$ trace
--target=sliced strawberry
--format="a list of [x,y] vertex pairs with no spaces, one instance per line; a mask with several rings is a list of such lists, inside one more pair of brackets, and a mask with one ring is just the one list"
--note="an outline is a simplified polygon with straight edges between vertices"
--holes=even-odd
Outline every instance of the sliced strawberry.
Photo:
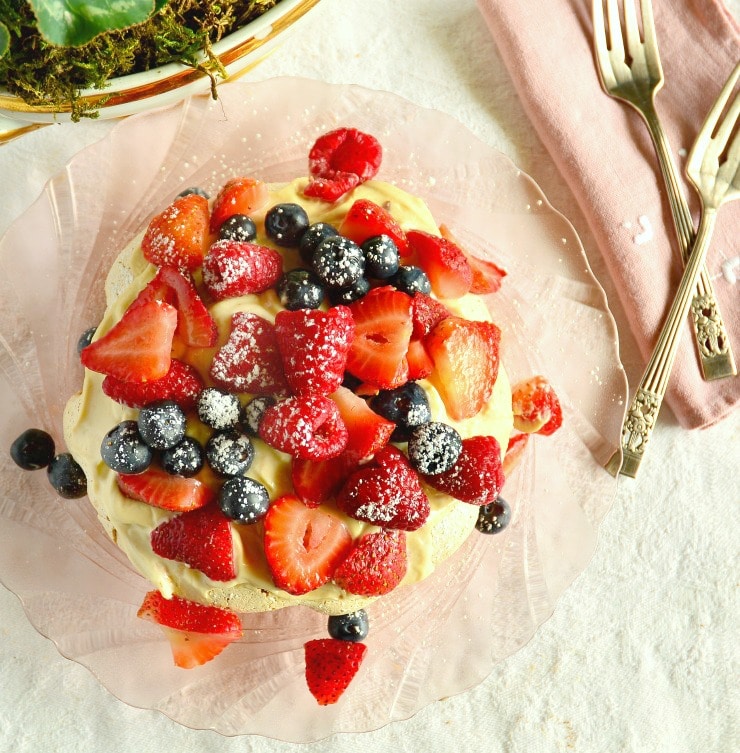
[[500,329],[492,323],[471,321],[458,317],[448,317],[437,324],[425,339],[424,344],[434,364],[430,379],[438,391],[450,416],[456,421],[476,415],[490,397],[498,374]]
[[483,505],[494,501],[500,492],[505,480],[502,464],[500,444],[493,436],[474,436],[463,440],[461,452],[455,465],[444,473],[424,476],[425,481],[434,488],[459,500],[476,505]]
[[166,375],[171,365],[171,351],[174,334],[177,324],[177,310],[169,304],[157,301],[152,301],[127,310],[119,321],[101,338],[83,349],[80,356],[82,364],[88,369],[130,382],[144,382],[159,379]]
[[203,281],[209,293],[217,300],[261,292],[273,286],[282,274],[282,256],[275,250],[258,244],[229,240],[218,240],[210,246],[203,262]]
[[367,199],[358,199],[352,204],[339,228],[339,234],[361,245],[364,241],[371,237],[384,234],[392,239],[398,248],[400,256],[404,257],[409,255],[409,244],[405,233],[399,224],[388,211],[379,205]]
[[264,206],[269,201],[269,190],[265,182],[246,177],[237,177],[230,180],[224,185],[215,198],[210,221],[210,231],[216,233],[224,221],[234,214],[249,215]]
[[158,271],[156,277],[173,291],[178,312],[178,324],[176,333],[185,344],[194,347],[207,348],[215,346],[218,334],[216,324],[202,300],[190,276],[182,273],[173,267],[163,266]]
[[162,627],[170,642],[176,667],[189,668],[202,665],[216,656],[228,645],[242,637],[241,623],[237,614],[228,610],[213,606],[204,605],[176,596],[166,600],[159,591],[150,591],[146,595],[142,604],[137,613],[137,617],[157,623]]
[[271,503],[264,520],[264,547],[267,560],[275,585],[290,594],[299,595],[314,590],[330,580],[337,566],[344,558],[352,547],[352,538],[346,526],[335,515],[318,508],[310,508],[293,495],[284,495]]
[[166,399],[175,401],[186,411],[191,409],[195,406],[198,395],[204,386],[203,382],[197,371],[190,365],[173,358],[170,363],[170,368],[164,376],[158,379],[146,382],[135,382],[125,381],[109,375],[103,380],[102,389],[107,396],[120,403],[135,408],[140,408],[153,402]]
[[403,579],[407,570],[406,533],[402,531],[382,530],[362,536],[347,557],[335,571],[333,580],[340,587],[353,594],[365,596],[381,596],[393,590]]
[[344,692],[358,671],[366,652],[365,643],[346,641],[330,638],[310,640],[304,647],[306,670],[306,680],[309,690],[320,706],[335,704]]
[[408,377],[408,367],[406,356],[412,332],[411,297],[388,286],[373,289],[373,290],[349,306],[355,322],[355,337],[348,354],[346,366],[347,370],[356,377],[384,389],[392,389],[406,382]]
[[326,311],[306,309],[280,311],[275,317],[275,332],[286,379],[293,393],[300,395],[311,393],[328,394],[335,391],[343,381],[347,355],[354,336],[354,320],[348,307],[340,305]]
[[158,266],[166,265],[191,270],[198,268],[202,263],[208,244],[209,211],[208,202],[205,198],[196,194],[191,194],[176,199],[170,206],[152,219],[142,239],[141,246],[144,257],[150,262]]
[[311,177],[332,178],[339,174],[354,174],[362,181],[368,180],[376,175],[382,160],[382,147],[375,137],[353,128],[340,128],[320,136],[312,146],[309,152],[309,173]]
[[430,506],[417,475],[402,452],[392,445],[387,445],[376,454],[371,462],[364,465],[350,475],[337,497],[337,507],[353,518],[386,528],[413,531],[422,526],[430,514]]
[[419,338],[423,337],[429,333],[433,327],[443,319],[452,315],[450,311],[439,301],[428,295],[417,291],[412,298],[412,307],[413,337]]
[[147,503],[152,506],[176,512],[185,512],[203,507],[215,499],[215,492],[208,486],[196,478],[188,478],[171,475],[156,467],[151,467],[140,474],[119,474],[117,478],[118,487],[124,495],[132,499]]
[[427,274],[434,293],[442,298],[459,298],[470,290],[472,283],[473,273],[463,251],[454,243],[448,239],[418,230],[412,230],[407,232],[407,237],[410,249],[417,255],[418,262]]
[[238,312],[232,315],[231,330],[227,341],[214,356],[210,369],[210,374],[216,385],[228,391],[261,395],[281,394],[287,391],[287,384],[283,370],[281,357],[273,325],[268,321],[257,315],[249,312]]
[[409,344],[409,348],[407,353],[408,375],[408,380],[413,381],[429,377],[432,373],[434,364],[426,350],[421,339],[412,338]]
[[443,224],[439,228],[441,235],[459,246],[465,255],[472,271],[472,284],[470,289],[470,293],[482,295],[497,292],[501,287],[503,278],[507,275],[506,271],[491,261],[482,259],[471,254],[459,245],[454,237],[447,227]]
[[529,440],[529,434],[525,433],[519,433],[511,436],[509,440],[503,461],[503,471],[506,478],[510,475],[517,466],[521,460]]
[[335,457],[324,460],[315,461],[293,458],[291,468],[292,481],[295,492],[308,507],[315,507],[335,497],[351,472],[357,467],[357,461],[345,452]]
[[355,187],[361,182],[358,176],[352,173],[341,173],[331,178],[327,178],[311,177],[303,192],[306,197],[319,199],[329,202],[335,202]]
[[374,412],[364,400],[345,387],[340,386],[330,397],[337,404],[340,414],[348,432],[348,441],[343,454],[359,461],[366,459],[374,454],[387,444],[395,428],[395,424]]
[[230,522],[215,505],[208,505],[193,511],[183,513],[162,523],[151,532],[150,541],[154,553],[164,558],[182,562],[201,572],[214,581],[227,581],[236,577],[236,567]]

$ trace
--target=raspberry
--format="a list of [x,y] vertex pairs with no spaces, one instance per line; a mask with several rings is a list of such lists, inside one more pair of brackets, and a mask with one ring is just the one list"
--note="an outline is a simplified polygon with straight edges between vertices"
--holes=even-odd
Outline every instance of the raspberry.
[[218,300],[264,291],[277,283],[282,274],[282,257],[274,250],[257,244],[228,240],[219,240],[211,245],[203,262],[203,282],[213,297]]

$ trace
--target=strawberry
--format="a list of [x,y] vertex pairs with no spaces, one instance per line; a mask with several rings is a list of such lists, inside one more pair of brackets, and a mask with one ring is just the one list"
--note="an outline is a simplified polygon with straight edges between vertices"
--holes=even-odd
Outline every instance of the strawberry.
[[208,505],[193,511],[182,513],[162,523],[152,531],[150,539],[153,552],[164,558],[179,561],[201,572],[213,581],[227,581],[236,577],[236,567],[230,522],[215,505]]
[[349,475],[357,467],[357,462],[345,452],[335,457],[324,460],[316,461],[293,458],[291,468],[292,483],[295,491],[299,498],[309,507],[316,507],[334,497],[339,491]]
[[512,389],[512,406],[514,414],[514,426],[517,430],[527,433],[538,433],[544,435],[550,435],[562,425],[562,410],[558,397],[547,379],[542,376],[538,375],[516,383]]
[[194,408],[198,396],[204,385],[197,371],[190,365],[173,358],[170,363],[170,368],[164,376],[158,379],[146,382],[134,382],[124,381],[112,376],[106,376],[102,383],[102,391],[110,398],[125,405],[135,408],[140,408],[153,402],[166,399],[175,400],[185,411]]
[[385,286],[376,288],[349,306],[355,322],[355,337],[347,357],[346,369],[356,377],[383,389],[392,389],[406,382],[408,377],[408,367],[406,356],[412,331],[411,308],[411,298],[403,292]]
[[490,397],[498,374],[500,331],[497,326],[489,322],[478,322],[452,316],[442,320],[434,327],[424,340],[424,344],[434,366],[430,379],[438,391],[451,418],[457,421],[476,415]]
[[393,590],[403,579],[407,570],[406,533],[402,531],[382,530],[362,536],[347,557],[335,571],[333,580],[339,586],[350,593],[365,596],[381,596]]
[[189,270],[194,270],[201,266],[208,244],[209,209],[207,199],[196,194],[191,194],[176,199],[171,205],[151,220],[141,242],[141,247],[144,258],[158,266],[166,265]]
[[354,337],[354,321],[348,307],[340,305],[326,311],[306,309],[280,311],[275,317],[275,332],[286,378],[292,392],[298,395],[311,393],[328,394],[335,391],[342,383],[348,351]]
[[373,455],[387,444],[395,428],[395,423],[384,418],[376,413],[368,406],[367,402],[347,388],[340,386],[330,397],[337,404],[340,414],[348,432],[348,441],[343,454],[357,461],[361,461]]
[[158,591],[149,591],[136,615],[160,625],[170,642],[175,665],[182,668],[191,668],[202,665],[216,656],[229,644],[239,639],[242,635],[242,628],[238,614],[219,607],[203,605],[177,596],[167,599]]
[[463,440],[461,452],[454,466],[443,473],[424,476],[425,481],[438,490],[462,501],[477,505],[487,504],[495,500],[501,490],[505,479],[502,466],[500,445],[493,436],[474,436]]
[[522,459],[524,451],[526,448],[530,435],[526,433],[519,433],[511,436],[509,440],[503,461],[503,473],[507,479]]
[[335,515],[318,508],[310,508],[293,495],[285,495],[273,501],[264,519],[264,548],[268,563],[275,585],[290,594],[299,595],[314,590],[330,580],[337,566],[345,557],[352,547],[352,538],[346,526]]
[[249,312],[238,312],[232,315],[230,333],[227,342],[218,350],[211,363],[210,374],[216,385],[228,391],[264,395],[280,394],[287,391],[287,383],[283,372],[282,363],[273,324],[257,315]]
[[322,135],[316,140],[309,152],[309,175],[318,178],[331,178],[348,173],[356,175],[360,181],[366,181],[376,175],[382,160],[382,148],[379,142],[371,135],[352,128],[340,128]]
[[248,215],[264,206],[269,199],[269,191],[267,185],[261,181],[246,177],[237,177],[230,180],[221,188],[214,201],[210,222],[210,229],[212,233],[216,233],[224,221],[234,214]]
[[352,173],[341,173],[334,177],[330,178],[325,178],[311,177],[303,192],[305,197],[319,199],[329,202],[335,202],[355,187],[361,182],[358,176]]
[[412,307],[413,337],[420,338],[425,336],[430,332],[433,327],[443,319],[452,315],[450,311],[440,302],[434,298],[426,294],[419,292],[415,292],[412,298]]
[[337,498],[337,507],[351,517],[386,528],[413,531],[422,526],[430,513],[430,506],[417,475],[402,452],[392,445],[387,445],[376,454],[371,462],[363,465],[348,477]]
[[470,265],[461,249],[454,243],[448,239],[418,230],[412,230],[407,232],[407,237],[410,249],[417,255],[419,264],[427,274],[434,293],[442,298],[458,298],[470,291],[473,275]]
[[165,302],[153,301],[127,310],[119,321],[102,337],[83,349],[80,356],[83,365],[89,369],[129,382],[144,382],[162,378],[167,374],[171,363],[171,349],[177,322],[177,310]]
[[[472,255],[460,247],[464,254],[471,268],[472,274],[472,284],[469,292],[480,295],[488,294],[496,292],[500,289],[503,278],[507,275],[506,271],[491,261],[482,259]],[[457,244],[456,239],[445,225],[441,225],[439,229],[442,236]]]
[[397,246],[400,256],[404,257],[409,255],[409,246],[406,234],[399,224],[388,211],[379,205],[367,199],[358,199],[352,205],[345,216],[339,228],[339,234],[361,245],[365,240],[371,237],[384,234],[390,237]]
[[309,690],[319,704],[324,706],[336,703],[357,673],[366,652],[366,647],[363,643],[346,641],[330,638],[310,640],[304,647],[306,670],[306,680]]
[[282,275],[282,256],[275,250],[258,244],[229,240],[218,240],[210,246],[203,262],[203,282],[210,294],[217,300],[261,292],[273,286]]
[[348,434],[337,406],[329,397],[315,394],[300,396],[293,396],[268,408],[264,413],[259,425],[259,434],[261,439],[274,448],[298,458],[312,460],[321,460],[330,458],[340,454],[347,444]]
[[211,488],[196,478],[188,478],[171,475],[156,467],[151,467],[140,474],[119,474],[117,478],[118,487],[124,495],[132,499],[144,502],[154,507],[177,512],[185,512],[202,507],[215,499],[215,493]]
[[434,365],[424,346],[422,340],[413,337],[410,342],[406,358],[408,366],[408,380],[413,381],[426,378],[430,376],[433,370]]

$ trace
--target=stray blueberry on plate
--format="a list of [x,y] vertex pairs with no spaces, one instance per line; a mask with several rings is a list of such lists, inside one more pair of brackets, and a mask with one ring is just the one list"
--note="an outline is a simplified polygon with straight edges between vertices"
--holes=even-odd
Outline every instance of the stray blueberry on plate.
[[259,424],[266,410],[276,404],[277,400],[271,396],[258,396],[253,398],[243,406],[240,412],[239,424],[244,431],[248,434],[255,437],[259,436]]
[[285,273],[279,281],[276,289],[281,304],[287,309],[291,311],[302,309],[317,309],[323,301],[325,293],[324,286],[320,280],[314,273],[307,269],[297,268]]
[[171,400],[161,400],[149,404],[141,408],[137,421],[139,433],[142,438],[152,449],[163,450],[170,448],[176,445],[184,438],[187,418],[184,412],[178,404]]
[[74,459],[70,453],[66,452],[55,456],[47,467],[47,474],[50,484],[61,497],[68,499],[75,499],[83,497],[87,492],[87,482],[85,474],[82,468]]
[[419,267],[411,265],[401,265],[389,281],[393,285],[399,290],[413,296],[417,292],[427,294],[431,294],[431,284],[428,277],[424,271]]
[[410,464],[420,473],[426,475],[444,473],[453,467],[457,461],[462,449],[462,438],[455,428],[445,423],[436,421],[430,421],[413,429],[410,433],[408,443],[408,456]]
[[263,518],[268,510],[270,502],[268,491],[262,484],[251,478],[238,476],[230,478],[223,484],[219,493],[218,502],[225,516],[239,523],[246,524],[252,524]]
[[144,472],[152,462],[153,456],[153,451],[140,436],[137,421],[133,420],[127,420],[122,422],[107,433],[101,444],[101,457],[108,467],[119,473],[136,474]]
[[84,331],[80,336],[78,340],[76,345],[76,349],[78,356],[79,356],[84,348],[91,344],[93,338],[97,330],[97,327],[93,326]]
[[160,456],[160,463],[164,471],[171,475],[186,477],[191,477],[198,473],[203,467],[205,460],[204,450],[199,441],[186,435],[179,443],[163,451]]
[[364,275],[365,262],[361,247],[354,242],[341,236],[333,236],[324,240],[317,248],[312,261],[313,268],[320,279],[330,288],[346,288],[351,286]]
[[367,613],[363,608],[354,612],[342,615],[333,615],[328,618],[328,631],[330,636],[335,639],[353,642],[358,642],[364,640],[367,636],[369,632],[369,621]]
[[237,395],[212,387],[207,387],[199,393],[196,405],[198,416],[203,423],[216,430],[222,430],[233,428],[239,422],[240,404]]
[[246,215],[240,214],[234,214],[227,218],[219,227],[218,236],[219,240],[230,240],[240,242],[251,242],[255,240],[257,236],[257,230],[254,221]]
[[215,432],[206,443],[205,452],[208,463],[212,470],[217,474],[224,477],[233,476],[240,476],[248,470],[254,458],[255,451],[249,437],[234,431]]
[[268,237],[281,247],[297,247],[302,237],[310,225],[307,213],[300,205],[293,203],[282,203],[271,208],[265,216],[265,231]]
[[510,506],[503,497],[498,496],[496,500],[486,505],[480,507],[479,514],[475,527],[480,532],[486,534],[494,534],[498,533],[508,526],[511,518],[511,510]]
[[366,273],[369,278],[386,279],[393,276],[399,270],[399,253],[397,245],[388,235],[382,234],[368,238],[362,243],[361,247],[365,257]]
[[302,259],[305,263],[311,265],[313,261],[313,257],[316,250],[323,240],[329,237],[338,236],[338,230],[333,226],[327,223],[318,222],[309,226],[301,237],[299,244],[299,252]]
[[15,439],[10,448],[10,456],[18,466],[25,470],[36,470],[48,466],[55,454],[55,446],[53,438],[45,431],[30,427]]
[[408,440],[411,430],[431,420],[432,416],[428,399],[424,390],[417,382],[411,381],[399,387],[389,390],[382,390],[370,400],[370,408],[383,417],[395,423],[396,427],[391,436],[391,441],[403,442]]

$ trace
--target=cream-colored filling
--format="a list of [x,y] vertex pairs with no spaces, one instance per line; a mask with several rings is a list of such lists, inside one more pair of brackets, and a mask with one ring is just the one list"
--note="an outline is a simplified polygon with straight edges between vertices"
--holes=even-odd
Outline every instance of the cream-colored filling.
[[[166,596],[175,594],[204,603],[223,605],[241,612],[271,610],[300,603],[332,615],[360,609],[374,599],[350,595],[331,582],[303,596],[292,596],[273,585],[262,547],[263,524],[247,525],[231,524],[237,568],[237,578],[225,583],[215,582],[190,566],[154,555],[150,545],[151,531],[174,514],[124,497],[117,488],[116,475],[100,459],[100,445],[105,434],[122,420],[136,417],[138,412],[109,399],[102,391],[102,375],[86,370],[82,391],[68,401],[64,421],[67,447],[84,469],[88,480],[88,493],[107,532],[130,559],[133,566]],[[312,222],[328,222],[338,226],[352,203],[364,197],[387,207],[404,229],[414,228],[436,233],[438,228],[424,202],[389,184],[371,180],[351,192],[345,200],[334,205],[302,197],[306,179],[300,179],[272,191],[270,203],[253,216],[258,228],[258,242],[269,245],[263,233],[263,217],[269,206],[291,201],[303,205]],[[427,577],[437,565],[458,549],[473,528],[479,508],[458,501],[425,485],[432,512],[423,527],[407,534],[408,571],[401,585],[410,585]],[[502,366],[491,397],[477,416],[458,422],[450,419],[435,388],[426,379],[420,382],[427,392],[434,419],[452,424],[463,436],[494,435],[505,450],[513,425],[510,385]],[[102,337],[117,321],[157,270],[141,254],[138,237],[116,260],[106,280],[107,309],[95,337]],[[209,307],[219,329],[218,347],[184,355],[206,378],[213,354],[228,338],[232,313],[250,311],[272,321],[281,307],[274,290],[260,294],[228,299]],[[272,498],[291,492],[290,457],[255,439],[255,459],[247,474],[266,486]],[[491,320],[485,304],[475,295],[466,295],[460,299],[443,301],[452,312],[471,320]],[[329,505],[326,510],[342,519],[355,539],[377,527],[349,518]],[[296,251],[282,249],[286,270],[302,264]],[[188,431],[204,436],[205,428],[191,417]]]

